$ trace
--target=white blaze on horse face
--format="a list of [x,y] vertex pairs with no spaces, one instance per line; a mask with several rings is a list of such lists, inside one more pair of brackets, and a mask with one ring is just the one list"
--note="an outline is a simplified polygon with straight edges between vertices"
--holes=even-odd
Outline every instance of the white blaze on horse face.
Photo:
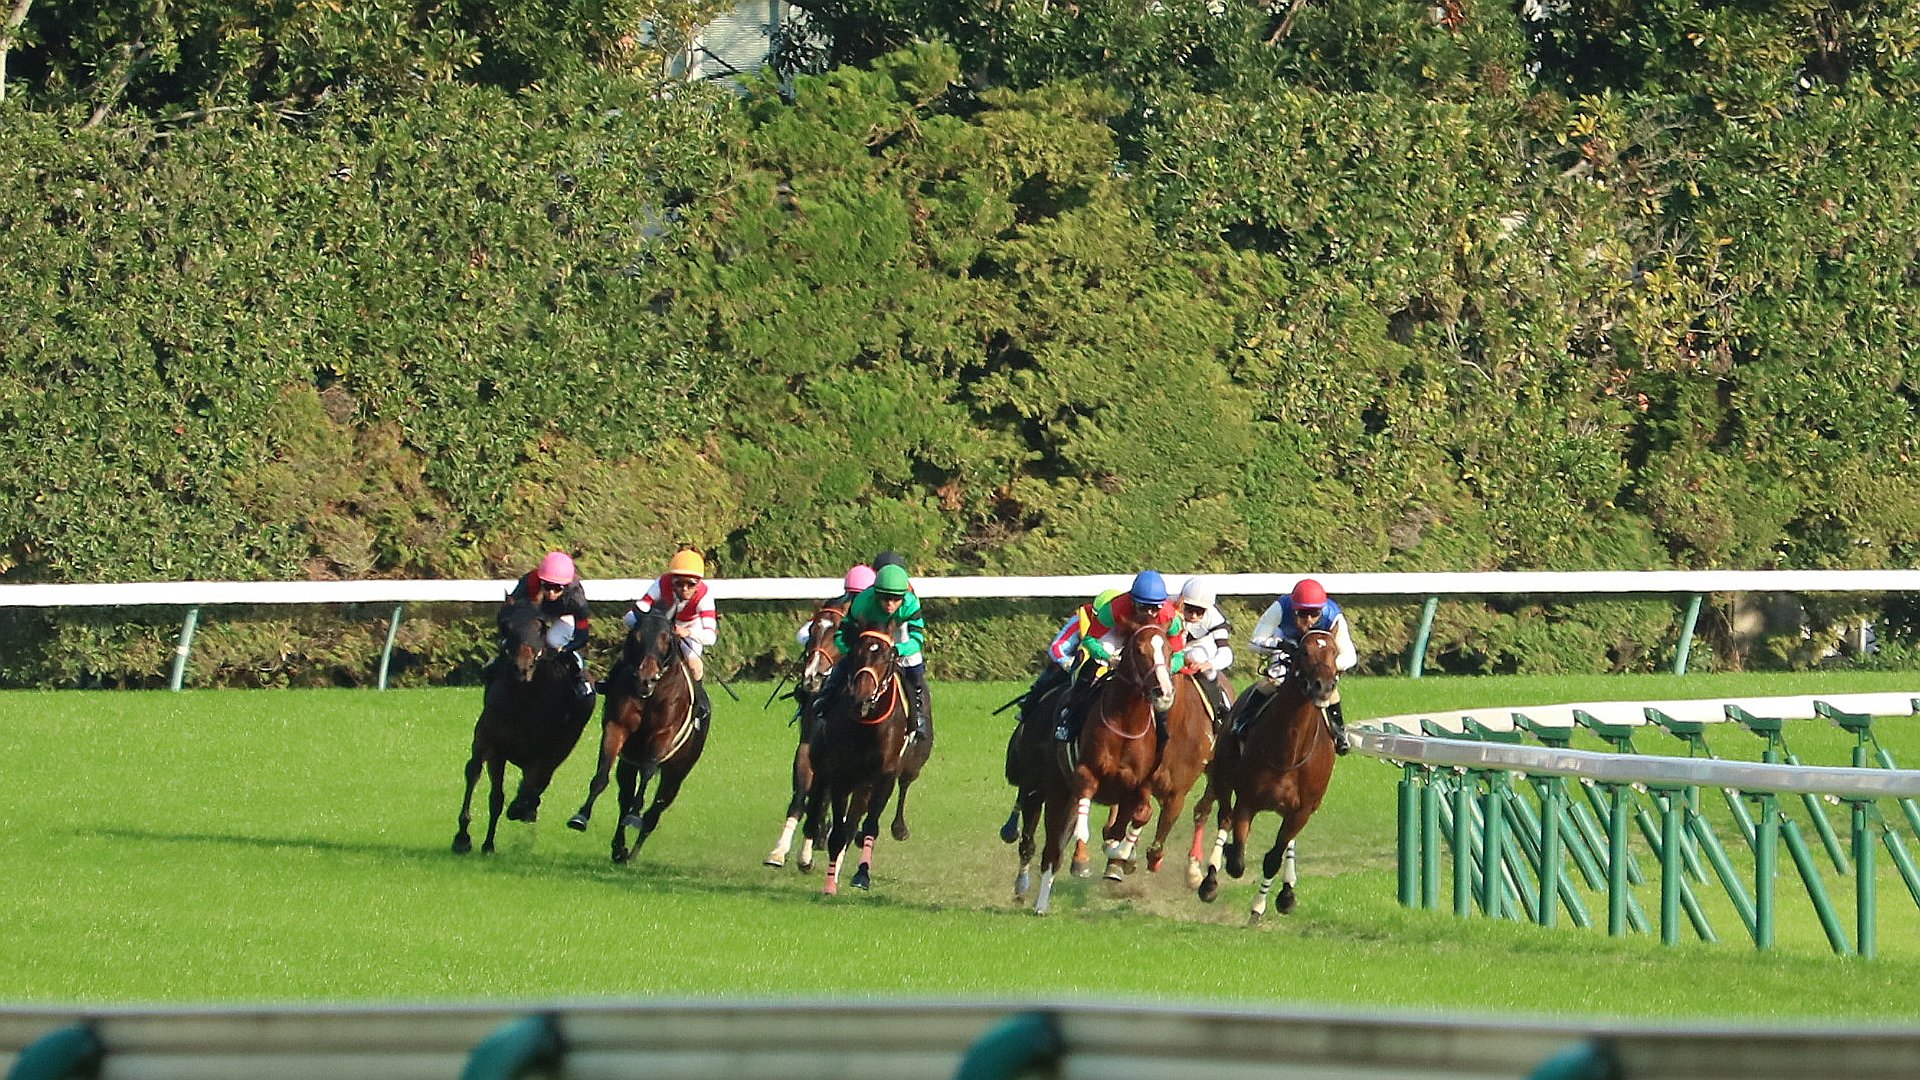
[[1162,701],[1170,700],[1173,695],[1171,677],[1168,670],[1168,660],[1165,650],[1165,638],[1156,636],[1152,642],[1155,678],[1158,698]]

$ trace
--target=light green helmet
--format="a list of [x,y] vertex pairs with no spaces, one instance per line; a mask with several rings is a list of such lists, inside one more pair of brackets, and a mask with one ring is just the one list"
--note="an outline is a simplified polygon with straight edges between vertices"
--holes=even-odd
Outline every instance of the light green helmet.
[[880,568],[876,575],[874,587],[881,595],[903,596],[910,590],[910,579],[906,569],[897,565],[887,565]]

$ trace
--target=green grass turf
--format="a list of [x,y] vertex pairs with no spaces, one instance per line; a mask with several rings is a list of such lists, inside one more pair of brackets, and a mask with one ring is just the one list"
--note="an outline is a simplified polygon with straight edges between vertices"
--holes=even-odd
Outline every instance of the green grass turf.
[[[1300,911],[1248,928],[1252,881],[1228,882],[1219,904],[1201,905],[1184,886],[1185,823],[1176,830],[1167,869],[1118,884],[1064,879],[1051,918],[1036,918],[1010,898],[1015,854],[996,837],[1010,800],[999,771],[1008,717],[988,715],[1021,686],[935,683],[938,749],[911,802],[912,840],[880,840],[873,893],[821,897],[819,876],[760,867],[778,831],[793,735],[780,706],[761,712],[769,686],[741,685],[742,704],[719,696],[715,735],[680,800],[633,865],[610,864],[611,797],[585,836],[564,828],[592,772],[596,723],[557,777],[535,826],[503,822],[498,854],[449,853],[477,690],[365,691],[12,692],[0,694],[0,1001],[16,1003],[368,1001],[687,996],[1041,996],[1107,1000],[1202,1000],[1499,1013],[1878,1020],[1920,1017],[1920,913],[1882,856],[1880,958],[1869,963],[1832,956],[1790,869],[1781,880],[1781,948],[1757,954],[1721,895],[1708,903],[1722,942],[1664,947],[1652,940],[1405,910],[1394,902],[1394,768],[1357,757],[1341,761],[1327,803],[1300,840]],[[1909,688],[1920,677],[1866,673],[1843,675],[1348,680],[1348,717],[1578,700],[1824,693]],[[1830,726],[1809,722],[1792,727],[1788,742],[1808,763],[1845,764],[1850,743]],[[1899,763],[1920,766],[1920,720],[1884,720],[1880,733]],[[1734,728],[1710,736],[1723,757],[1757,759],[1760,741]],[[1851,883],[1826,867],[1829,886],[1851,934]],[[1676,752],[1679,742],[1649,730],[1642,751]],[[1274,824],[1256,822],[1256,858]]]

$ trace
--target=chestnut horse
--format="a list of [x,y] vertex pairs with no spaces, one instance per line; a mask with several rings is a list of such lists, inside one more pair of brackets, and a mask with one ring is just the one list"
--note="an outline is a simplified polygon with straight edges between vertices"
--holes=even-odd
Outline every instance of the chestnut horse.
[[[883,631],[862,631],[840,663],[845,669],[839,681],[823,691],[816,708],[818,723],[811,740],[812,780],[807,799],[807,834],[818,843],[824,840],[828,858],[824,891],[828,896],[837,894],[842,857],[857,833],[862,859],[849,884],[860,889],[870,888],[873,847],[880,819],[900,777],[908,725],[906,687],[896,671],[894,642]],[[895,836],[905,835],[904,822],[896,818]]]
[[[808,647],[800,659],[792,695],[797,707],[798,742],[792,764],[792,789],[782,831],[776,844],[763,861],[763,865],[776,868],[784,866],[803,812],[812,780],[810,745],[813,702],[840,654],[836,642],[837,631],[846,613],[845,607],[830,604],[820,608],[809,622]],[[814,844],[811,836],[803,836],[797,866],[804,871],[812,869]]]
[[1263,918],[1275,876],[1284,874],[1282,888],[1274,904],[1280,914],[1290,913],[1296,904],[1294,841],[1319,806],[1329,784],[1335,757],[1331,731],[1322,711],[1338,689],[1337,646],[1330,632],[1312,629],[1296,645],[1282,646],[1268,670],[1267,679],[1277,684],[1268,694],[1248,694],[1234,707],[1235,718],[1249,705],[1260,710],[1242,737],[1224,736],[1208,772],[1208,787],[1196,812],[1196,821],[1218,796],[1217,840],[1197,892],[1203,901],[1212,902],[1218,894],[1218,871],[1224,858],[1226,870],[1235,879],[1243,875],[1245,843],[1253,817],[1262,811],[1274,811],[1282,817],[1275,841],[1263,859],[1260,889],[1251,909],[1252,920]]
[[[1037,915],[1048,913],[1053,883],[1067,842],[1088,840],[1090,804],[1096,800],[1116,808],[1115,828],[1143,826],[1151,810],[1148,786],[1159,759],[1154,716],[1172,707],[1174,696],[1166,633],[1162,627],[1150,623],[1133,628],[1115,663],[1113,673],[1094,690],[1077,742],[1059,747],[1055,753],[1066,756],[1061,768],[1041,770],[1046,837],[1041,854],[1041,874],[1033,909]],[[1110,834],[1105,850],[1111,864],[1120,853],[1120,845]]]
[[[583,805],[567,825],[584,832],[591,819],[593,803],[606,787],[616,759],[620,818],[613,835],[610,855],[616,864],[630,861],[657,826],[703,752],[708,733],[702,690],[694,681],[669,617],[659,611],[640,613],[624,641],[622,655],[604,686],[603,735],[599,761]],[[651,805],[641,814],[647,788],[657,777],[659,782]],[[632,849],[627,849],[624,836],[629,826],[638,830]]]
[[521,781],[511,806],[505,807],[508,820],[535,822],[540,799],[555,771],[576,745],[592,710],[592,698],[575,694],[574,660],[563,651],[550,648],[545,640],[549,622],[529,603],[510,610],[497,660],[491,663],[481,711],[474,728],[470,758],[465,767],[465,791],[451,850],[463,854],[470,851],[471,801],[483,765],[490,777],[489,820],[481,851],[494,853],[498,821],[505,803],[503,786],[506,763],[521,768]]
[[[1149,872],[1157,872],[1162,865],[1168,835],[1184,810],[1187,799],[1214,756],[1219,721],[1194,676],[1181,674],[1174,679],[1174,701],[1167,713],[1168,740],[1150,782],[1150,791],[1158,807],[1153,839],[1146,853]],[[1139,826],[1128,826],[1122,845],[1122,868],[1132,871],[1132,850],[1141,830]]]

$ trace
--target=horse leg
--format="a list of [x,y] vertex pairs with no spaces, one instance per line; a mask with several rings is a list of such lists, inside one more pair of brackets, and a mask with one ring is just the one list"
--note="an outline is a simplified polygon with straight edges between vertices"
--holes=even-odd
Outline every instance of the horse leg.
[[[658,785],[653,799],[641,821],[640,830],[634,845],[636,852],[657,827],[665,811],[673,804],[690,769],[676,768],[660,765],[652,765],[651,769],[658,775]],[[652,778],[644,775],[647,770],[643,768],[643,785]]]
[[1014,814],[1019,823],[1018,843],[1019,865],[1014,887],[1015,899],[1023,898],[1031,884],[1030,868],[1036,849],[1034,834],[1043,810],[1042,798],[1037,791],[1022,793],[1015,806]]
[[873,852],[879,824],[894,784],[893,778],[884,778],[871,788],[857,794],[850,813],[862,821],[857,835],[861,846],[860,861],[849,884],[864,891],[870,890]]
[[1232,810],[1231,791],[1219,799],[1216,814],[1215,842],[1201,882],[1197,887],[1198,896],[1204,902],[1212,902],[1216,899],[1219,887],[1218,877],[1223,861],[1224,854],[1230,840],[1229,821]]
[[[1184,789],[1176,785],[1170,793],[1159,800],[1158,813],[1153,840],[1147,851],[1147,867],[1150,872],[1158,873],[1164,859],[1167,839],[1175,822],[1184,811],[1187,794]],[[1198,847],[1198,833],[1195,838]]]
[[1075,877],[1090,877],[1090,856],[1087,849],[1090,833],[1089,819],[1091,800],[1090,793],[1077,796],[1074,803],[1070,824],[1074,849],[1071,872]]
[[615,863],[624,864],[632,858],[632,852],[626,847],[626,832],[633,809],[637,802],[636,783],[639,767],[623,759],[618,762],[615,778],[618,816],[611,844],[611,858]]
[[487,761],[490,786],[489,797],[489,823],[482,847],[483,854],[494,854],[497,828],[505,803],[504,788],[504,775],[506,763],[504,757],[495,756]]
[[810,872],[813,867],[814,853],[817,847],[823,846],[831,820],[825,782],[816,773],[807,797],[807,805],[801,830],[802,842],[798,868],[804,872]]
[[1017,792],[1009,816],[1000,829],[1000,837],[1003,843],[1013,843],[1021,839],[1020,825],[1021,821],[1023,792]]
[[905,817],[905,809],[908,791],[913,780],[903,775],[898,784],[898,797],[895,807],[895,815],[890,827],[890,835],[897,841],[910,840],[911,832]]
[[590,821],[594,803],[608,785],[613,762],[617,760],[623,748],[626,735],[625,730],[616,724],[608,724],[603,727],[602,747],[595,773],[590,782],[589,791],[582,806],[568,822],[568,827],[577,831],[585,831]]
[[1110,840],[1108,846],[1109,861],[1105,876],[1108,881],[1119,881],[1137,869],[1134,854],[1146,821],[1151,813],[1151,801],[1147,791],[1142,789],[1135,792],[1129,799],[1129,812],[1123,816],[1117,803],[1113,814],[1114,824],[1109,827],[1109,834],[1118,834],[1117,841]]
[[1037,888],[1033,911],[1038,915],[1046,915],[1049,911],[1052,890],[1063,852],[1075,823],[1076,814],[1069,807],[1066,797],[1057,794],[1046,797],[1044,809],[1045,844],[1041,855],[1041,877]]
[[1267,896],[1276,875],[1282,880],[1282,888],[1275,900],[1275,910],[1282,915],[1291,914],[1297,903],[1294,888],[1297,878],[1295,854],[1295,839],[1304,826],[1306,818],[1311,815],[1296,813],[1283,815],[1274,846],[1265,855],[1262,868],[1263,874],[1260,891],[1253,908],[1251,918],[1257,922],[1264,914]]
[[832,812],[831,825],[827,839],[827,850],[828,864],[825,877],[824,895],[837,895],[841,862],[854,827],[848,815],[849,792],[835,790],[831,796]]
[[782,831],[774,847],[763,861],[763,865],[776,868],[783,867],[803,813],[807,794],[811,786],[812,775],[809,743],[802,742],[797,746],[792,767],[793,788]]
[[464,768],[465,792],[457,820],[457,831],[452,843],[452,851],[459,855],[471,852],[472,844],[469,830],[472,818],[471,809],[472,797],[483,766],[482,758],[477,749]]
[[1189,855],[1190,859],[1188,874],[1189,887],[1198,888],[1203,877],[1206,866],[1203,847],[1206,828],[1206,818],[1215,805],[1216,799],[1210,777],[1205,785],[1201,799],[1196,803],[1193,813],[1193,837]]
[[1246,842],[1253,814],[1251,810],[1241,806],[1234,809],[1231,821],[1231,837],[1225,846],[1225,868],[1231,877],[1240,878],[1245,873],[1245,864],[1244,857]]
[[[622,824],[635,829],[642,834],[640,839],[644,839],[644,834],[647,830],[640,810],[646,802],[647,790],[659,773],[660,769],[659,762],[650,757],[639,766],[638,785],[631,803],[623,808]],[[637,851],[638,840],[635,846]]]
[[511,820],[531,824],[537,821],[539,803],[545,790],[549,785],[558,762],[543,762],[522,768],[521,780],[514,798],[508,807],[506,816]]

